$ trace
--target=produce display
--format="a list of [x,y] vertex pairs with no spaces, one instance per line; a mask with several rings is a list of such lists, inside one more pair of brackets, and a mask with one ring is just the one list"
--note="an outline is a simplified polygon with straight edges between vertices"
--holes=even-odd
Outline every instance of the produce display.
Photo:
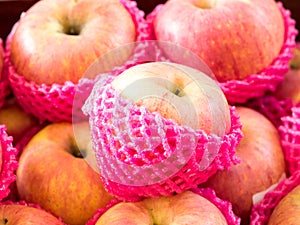
[[300,220],[300,45],[296,41],[298,33],[293,15],[279,0],[170,0],[158,2],[152,10],[142,11],[135,0],[38,0],[12,26],[8,36],[0,38],[0,224],[129,225],[286,225],[297,225]]

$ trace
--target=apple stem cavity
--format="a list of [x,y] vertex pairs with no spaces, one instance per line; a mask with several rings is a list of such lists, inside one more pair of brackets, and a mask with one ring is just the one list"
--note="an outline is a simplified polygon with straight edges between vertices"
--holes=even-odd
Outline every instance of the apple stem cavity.
[[216,4],[216,1],[218,0],[195,0],[195,4],[198,8],[205,9],[209,9],[213,8]]
[[8,219],[6,218],[4,218],[2,223],[0,224],[7,224],[8,223]]
[[80,35],[81,30],[80,26],[72,25],[68,24],[64,24],[63,26],[64,30],[63,28],[63,33],[67,35],[77,36]]

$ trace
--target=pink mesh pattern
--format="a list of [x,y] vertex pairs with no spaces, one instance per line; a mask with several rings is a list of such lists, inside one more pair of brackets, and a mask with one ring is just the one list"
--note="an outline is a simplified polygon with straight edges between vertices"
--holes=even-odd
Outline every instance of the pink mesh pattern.
[[[10,87],[7,76],[7,64],[5,60],[5,52],[3,46],[3,41],[0,37],[0,50],[3,54],[3,67],[2,71],[0,71],[2,74],[0,81],[0,108],[4,105],[5,101],[5,99],[10,93]],[[0,60],[2,60],[1,58]]]
[[1,165],[0,176],[0,200],[1,200],[8,196],[10,192],[9,186],[12,183],[16,180],[15,172],[17,168],[18,164],[16,158],[17,153],[18,153],[17,149],[13,147],[12,142],[12,137],[8,136],[6,132],[6,128],[5,125],[0,125],[0,141],[2,152],[0,152],[3,155],[0,158],[2,161],[0,165]]
[[273,211],[283,197],[285,196],[297,186],[300,185],[300,171],[297,171],[290,177],[281,182],[274,190],[267,193],[266,194],[261,202],[253,206],[250,218],[251,220],[250,225],[267,225],[271,215]]
[[[225,95],[227,99],[230,104],[243,103],[250,99],[263,96],[267,91],[274,91],[278,84],[283,81],[284,75],[289,69],[289,62],[293,57],[292,50],[296,45],[296,37],[298,33],[295,27],[295,20],[292,19],[290,11],[284,8],[281,2],[277,2],[278,6],[281,12],[284,19],[285,27],[285,41],[282,47],[280,54],[276,57],[271,65],[265,68],[259,73],[250,75],[243,80],[232,80],[225,82],[220,82],[219,84]],[[163,5],[158,5],[147,17],[147,22],[151,25],[152,23],[152,32],[153,30],[153,21],[158,12]],[[155,36],[153,32],[152,35]]]
[[282,123],[281,117],[287,116],[291,114],[291,110],[294,104],[293,103],[291,99],[277,100],[274,96],[270,95],[266,95],[266,96],[261,97],[248,102],[246,105],[247,106],[254,109],[259,112],[263,114],[265,116],[272,122],[274,126],[278,128]]
[[[228,225],[239,225],[240,223],[240,218],[236,216],[232,210],[232,204],[229,202],[218,198],[213,190],[209,188],[194,188],[196,189],[191,189],[191,191],[205,198],[214,204],[222,213],[227,221]],[[98,219],[108,210],[115,205],[121,202],[120,200],[114,199],[105,207],[97,210],[94,215],[86,224],[87,225],[95,225]]]
[[222,137],[207,134],[201,130],[195,131],[188,127],[179,126],[172,120],[165,119],[158,113],[151,113],[143,106],[139,107],[129,100],[124,99],[108,82],[105,86],[101,84],[94,88],[83,109],[85,113],[89,115],[92,139],[99,170],[105,189],[118,198],[123,200],[136,201],[143,197],[155,197],[172,195],[174,193],[180,193],[191,188],[196,188],[198,184],[204,182],[218,170],[229,168],[231,164],[240,162],[235,156],[235,149],[242,136],[241,125],[235,112],[235,108],[231,106],[231,131]]
[[46,212],[57,218],[61,223],[63,225],[68,225],[62,221],[62,219],[57,217],[50,212],[42,208],[40,205],[32,203],[29,203],[23,200],[17,201],[6,200],[8,201],[0,202],[0,205],[21,205],[30,207],[38,209]]
[[288,171],[292,174],[298,170],[300,170],[300,104],[299,104],[292,108],[292,113],[289,115],[282,118],[282,120],[283,124],[279,127],[279,131],[281,136],[281,142],[285,153],[285,157],[287,162]]
[[[7,46],[6,50],[7,54],[6,58],[9,64],[9,79],[13,92],[22,108],[23,108],[25,112],[32,114],[38,118],[42,122],[46,120],[53,122],[67,121],[72,122],[72,112],[81,115],[81,107],[74,108],[73,106],[74,96],[76,91],[77,85],[67,80],[63,85],[58,84],[48,85],[43,84],[39,85],[29,81],[25,80],[21,74],[17,74],[15,69],[10,60],[10,41],[18,23],[16,23],[7,38]],[[151,39],[149,28],[144,18],[144,12],[138,9],[135,1],[125,0],[119,0],[121,2],[131,15],[134,23],[135,23],[137,35],[136,40],[141,41]],[[135,51],[136,54],[143,49],[140,48]]]
[[237,216],[234,213],[232,209],[232,204],[228,201],[223,200],[217,197],[215,192],[213,189],[207,188],[200,188],[196,189],[192,189],[193,192],[198,194],[205,198],[214,204],[222,213],[227,221],[228,225],[239,225],[241,221],[241,219]]

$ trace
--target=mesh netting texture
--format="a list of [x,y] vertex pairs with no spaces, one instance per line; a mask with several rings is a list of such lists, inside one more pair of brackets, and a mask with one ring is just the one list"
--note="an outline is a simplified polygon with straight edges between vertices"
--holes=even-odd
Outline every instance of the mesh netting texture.
[[0,82],[0,108],[3,106],[5,102],[5,98],[10,94],[10,87],[7,75],[7,63],[5,59],[5,53],[3,43],[3,41],[0,37],[0,50],[2,54],[0,54],[4,58],[0,59],[1,60],[3,60],[3,64],[2,71],[0,71],[1,75]]
[[295,171],[300,170],[300,104],[295,105],[291,110],[292,111],[290,115],[285,116],[281,119],[283,124],[279,127],[279,131],[281,136],[281,141],[285,154],[285,158],[287,163],[288,171],[292,175]]
[[17,149],[12,145],[12,137],[7,135],[5,125],[0,125],[0,153],[1,155],[0,160],[1,158],[0,167],[0,200],[2,200],[8,196],[10,192],[9,186],[16,180],[16,177],[15,172],[17,168],[18,163],[17,162],[16,157],[18,153]]
[[[17,74],[15,69],[10,60],[10,41],[18,24],[17,21],[7,38],[6,53],[6,60],[9,65],[9,79],[13,92],[22,108],[23,108],[25,112],[33,114],[42,122],[46,120],[53,122],[67,121],[72,122],[72,112],[81,116],[81,107],[74,108],[73,106],[74,96],[77,90],[77,84],[67,81],[63,84],[57,84],[47,85],[45,84],[39,85],[31,81],[27,81],[21,74]],[[120,1],[131,15],[134,23],[136,26],[136,32],[137,34],[136,41],[141,41],[151,39],[149,28],[144,18],[144,12],[138,9],[136,1],[124,0],[120,0]],[[136,48],[133,55],[133,59],[128,60],[130,65],[134,59],[135,55],[143,50],[140,48]]]
[[[236,216],[232,210],[232,204],[229,202],[218,198],[213,190],[209,188],[195,188],[190,190],[191,191],[205,198],[214,204],[222,213],[227,221],[228,225],[239,225],[240,223],[240,218]],[[87,225],[95,225],[98,219],[108,210],[115,205],[123,201],[115,199],[114,199],[105,207],[97,210],[94,215],[86,224]]]
[[150,113],[145,106],[138,106],[131,101],[123,98],[112,86],[110,81],[105,85],[100,84],[95,86],[83,109],[85,113],[89,115],[89,119],[94,150],[102,180],[107,191],[122,200],[135,201],[143,197],[151,197],[166,196],[182,192],[188,189],[197,187],[197,185],[205,181],[218,170],[223,170],[240,161],[235,156],[235,149],[242,136],[240,123],[234,107],[230,108],[232,125],[230,132],[222,137],[212,134],[207,134],[201,130],[196,131],[188,127],[178,125],[173,120],[165,119],[158,112]]
[[[296,37],[298,33],[297,29],[295,27],[296,22],[291,16],[291,12],[283,7],[282,2],[277,2],[278,6],[282,14],[284,20],[285,28],[285,40],[281,50],[278,56],[273,60],[272,64],[268,66],[258,73],[249,75],[249,76],[242,80],[231,80],[224,82],[220,82],[219,84],[225,95],[227,99],[230,104],[244,103],[248,100],[254,98],[263,96],[267,91],[274,91],[278,84],[283,81],[284,75],[289,69],[289,62],[293,57],[292,51],[296,44]],[[153,21],[155,17],[163,5],[159,4],[147,17],[147,21],[152,27],[152,36],[156,37],[153,30]]]
[[264,225],[268,224],[268,222],[273,211],[283,197],[285,196],[292,190],[297,186],[300,185],[300,171],[296,171],[293,175],[279,183],[277,187],[272,191],[266,193],[262,201],[257,204],[253,206],[251,214],[251,221],[250,225]]

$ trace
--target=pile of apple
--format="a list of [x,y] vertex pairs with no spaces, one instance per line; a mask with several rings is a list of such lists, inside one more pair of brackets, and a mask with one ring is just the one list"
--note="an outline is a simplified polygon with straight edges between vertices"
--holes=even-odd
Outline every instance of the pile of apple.
[[[271,0],[170,0],[154,9],[151,14],[145,16],[132,0],[41,0],[21,16],[3,45],[5,51],[0,56],[0,94],[5,93],[3,105],[0,109],[0,177],[5,179],[0,187],[0,224],[62,224],[77,225],[112,224],[192,225],[201,224],[267,224],[271,216],[270,224],[298,224],[300,220],[300,163],[295,162],[300,153],[299,139],[285,146],[286,136],[281,118],[290,116],[300,103],[300,49],[295,43],[297,32],[289,13],[281,4]],[[218,170],[203,170],[206,175],[205,180],[195,179],[191,185],[179,190],[176,185],[163,186],[165,181],[160,182],[155,188],[167,187],[172,189],[156,191],[162,196],[140,195],[133,201],[127,201],[125,189],[114,189],[113,181],[122,176],[114,173],[111,177],[98,174],[107,169],[100,165],[101,160],[95,150],[99,144],[92,132],[98,132],[103,141],[109,141],[117,121],[109,120],[105,111],[99,114],[89,111],[80,123],[72,124],[72,109],[77,87],[86,72],[95,61],[102,66],[87,84],[89,92],[96,83],[92,81],[109,78],[99,89],[109,87],[119,92],[122,96],[158,119],[162,118],[175,125],[178,132],[184,129],[192,133],[198,130],[206,137],[227,138],[237,126],[233,152],[227,166],[218,163]],[[183,47],[201,59],[208,67],[213,77],[181,64],[177,54],[163,42]],[[169,62],[134,62],[135,57],[146,52],[142,47],[148,45],[147,40],[156,39],[158,54]],[[145,151],[148,158],[136,158],[132,162],[133,149],[125,149],[118,157],[125,162],[143,166],[150,161],[156,162],[161,155],[161,148],[157,152]],[[129,143],[108,142],[108,154],[112,154]],[[99,116],[99,121],[107,121],[100,131],[96,130],[91,119],[93,115]],[[93,93],[99,99],[89,102],[93,110],[102,104],[104,97]],[[299,126],[290,126],[290,135],[299,134]],[[151,186],[146,175],[141,177],[145,188]],[[2,84],[9,81],[10,91],[2,92]],[[115,68],[121,68],[118,75],[107,75]],[[121,133],[126,137],[133,134],[125,127]],[[149,96],[161,96],[158,98],[140,98],[143,91]],[[276,205],[267,205],[275,195]],[[5,166],[9,155],[12,167]],[[136,182],[134,177],[126,177],[128,181]],[[146,42],[138,45],[129,45],[141,41]],[[193,171],[193,167],[188,167],[186,173]],[[148,141],[139,139],[142,146]],[[291,156],[291,146],[296,157]],[[111,53],[120,48],[117,55]],[[144,124],[143,129],[147,132],[148,127]],[[234,114],[239,115],[236,122]],[[299,121],[298,117],[289,119]],[[137,138],[143,135],[137,132]]]

